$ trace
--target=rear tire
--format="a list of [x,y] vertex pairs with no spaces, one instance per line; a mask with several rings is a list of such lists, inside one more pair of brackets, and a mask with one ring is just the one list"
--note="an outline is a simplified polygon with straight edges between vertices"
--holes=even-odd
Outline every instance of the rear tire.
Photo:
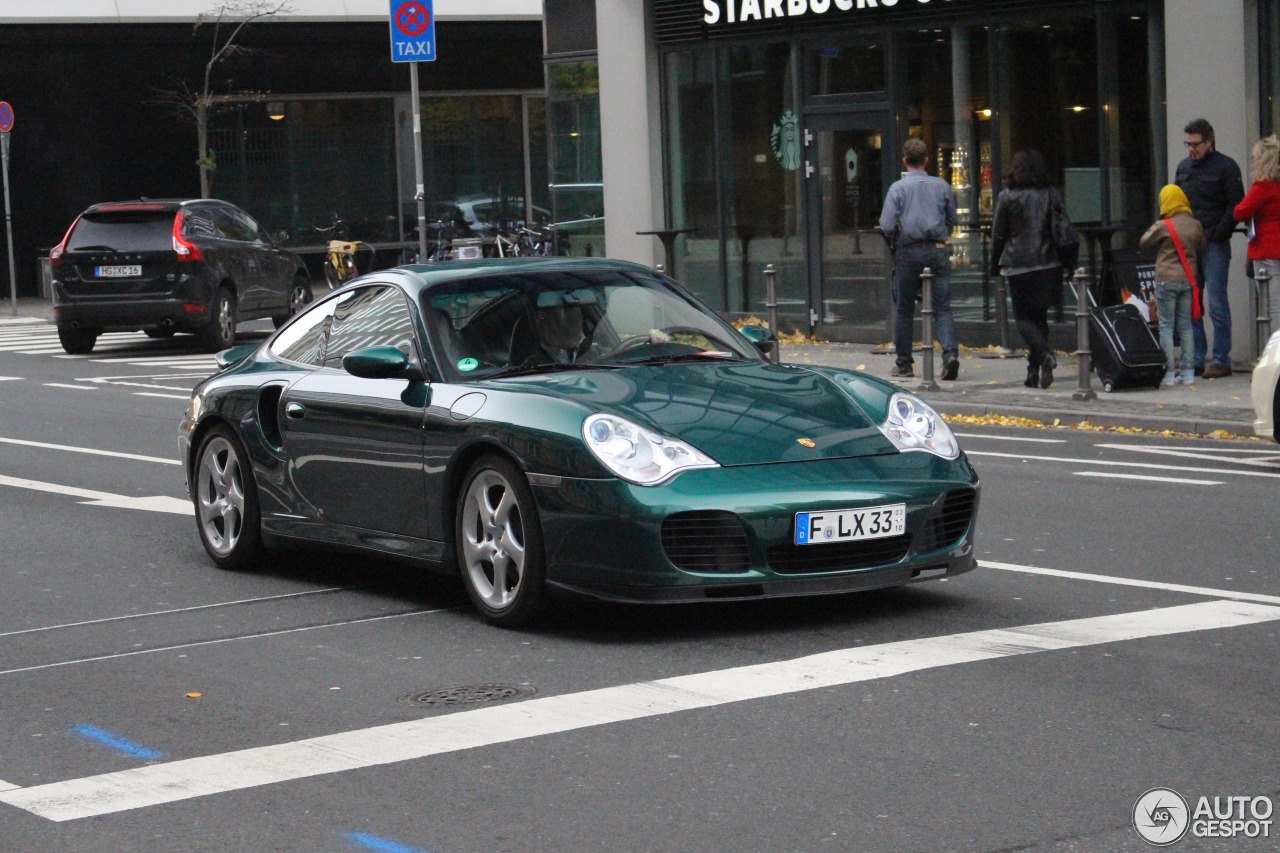
[[288,301],[289,310],[287,314],[275,316],[271,319],[276,329],[280,328],[312,301],[312,294],[310,282],[304,275],[298,275],[294,279],[289,292]]
[[91,353],[96,343],[98,332],[92,329],[74,328],[58,326],[58,334],[61,345],[66,353],[74,355],[85,355]]
[[501,456],[485,456],[475,462],[465,476],[455,519],[455,546],[457,562],[468,595],[484,620],[499,627],[518,628],[529,624],[542,615],[546,605],[546,567],[540,519],[532,493],[525,477],[511,461]]
[[264,553],[261,537],[260,509],[256,487],[248,455],[240,441],[228,427],[218,424],[204,436],[195,458],[192,475],[192,495],[198,531],[203,546],[215,564],[226,570],[241,570],[251,567]]
[[236,324],[236,305],[235,298],[227,287],[220,287],[213,303],[213,314],[209,323],[199,329],[198,333],[201,343],[206,350],[216,352],[229,348],[234,345]]

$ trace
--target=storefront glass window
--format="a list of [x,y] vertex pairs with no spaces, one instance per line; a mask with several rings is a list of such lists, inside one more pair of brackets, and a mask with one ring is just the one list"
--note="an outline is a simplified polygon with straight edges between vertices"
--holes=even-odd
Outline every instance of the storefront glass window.
[[665,60],[667,143],[669,158],[671,221],[675,229],[698,229],[677,240],[672,275],[690,287],[717,309],[725,308],[725,295],[721,286],[720,232],[717,211],[714,88],[715,53],[711,50],[699,49],[668,54]]
[[598,255],[604,253],[604,224],[598,69],[597,60],[580,61],[548,64],[547,124],[549,141],[550,185],[552,210],[563,248],[573,255]]
[[815,96],[840,95],[881,92],[887,89],[885,59],[885,52],[882,44],[843,44],[831,41],[809,48],[806,53],[806,64],[809,80]]
[[[441,212],[455,205],[462,210],[479,237],[491,225],[523,219],[524,203],[524,154],[521,100],[519,95],[429,97],[422,100],[422,129],[425,195],[428,219],[437,218]],[[407,214],[417,215],[412,192],[403,197]],[[406,141],[412,151],[412,139],[410,135]]]
[[354,98],[281,101],[259,101],[231,104],[215,113],[211,121],[210,142],[217,163],[210,194],[240,204],[277,238],[292,246],[319,245],[327,235],[315,229],[331,226],[336,219],[341,220],[353,240],[398,239],[395,217],[397,168],[391,98]]
[[1108,26],[1108,37],[1115,40],[1115,75],[1103,88],[1112,94],[1108,109],[1107,151],[1111,174],[1109,214],[1111,224],[1121,229],[1109,240],[1112,248],[1137,245],[1137,240],[1156,215],[1157,189],[1166,182],[1166,170],[1163,162],[1153,160],[1154,100],[1150,68],[1151,56],[1157,45],[1152,45],[1147,49],[1135,49],[1154,41],[1149,14],[1123,11],[1112,14]]
[[793,62],[789,43],[731,47],[720,52],[719,114],[727,118],[719,159],[725,214],[727,311],[763,315],[765,298],[764,265],[772,262],[778,272],[776,284],[781,313],[807,314],[807,283],[801,234],[800,201],[804,158],[793,95]]

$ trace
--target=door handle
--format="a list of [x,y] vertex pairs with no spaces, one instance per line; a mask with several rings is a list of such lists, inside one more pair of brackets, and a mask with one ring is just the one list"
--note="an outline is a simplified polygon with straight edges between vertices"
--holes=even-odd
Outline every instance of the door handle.
[[285,405],[285,414],[287,419],[294,420],[299,420],[305,417],[306,411],[305,407],[301,404],[294,402],[290,402]]

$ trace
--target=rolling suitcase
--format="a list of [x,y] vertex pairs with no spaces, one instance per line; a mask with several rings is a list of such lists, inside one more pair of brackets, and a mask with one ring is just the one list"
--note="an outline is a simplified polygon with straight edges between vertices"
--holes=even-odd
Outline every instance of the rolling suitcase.
[[1122,304],[1103,307],[1091,306],[1089,318],[1089,335],[1092,364],[1106,393],[1124,387],[1144,387],[1159,388],[1166,369],[1165,355],[1146,320],[1134,305]]

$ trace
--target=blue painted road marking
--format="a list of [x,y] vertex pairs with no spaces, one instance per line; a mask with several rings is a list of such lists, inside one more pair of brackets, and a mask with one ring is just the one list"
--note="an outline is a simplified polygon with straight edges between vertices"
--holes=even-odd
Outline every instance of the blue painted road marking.
[[361,832],[350,832],[345,834],[345,838],[351,842],[367,849],[379,851],[383,853],[428,853],[417,848],[412,848],[387,839]]
[[134,743],[122,737],[90,725],[80,724],[73,727],[72,731],[82,736],[96,741],[132,757],[143,759],[158,759],[163,757],[164,753]]

